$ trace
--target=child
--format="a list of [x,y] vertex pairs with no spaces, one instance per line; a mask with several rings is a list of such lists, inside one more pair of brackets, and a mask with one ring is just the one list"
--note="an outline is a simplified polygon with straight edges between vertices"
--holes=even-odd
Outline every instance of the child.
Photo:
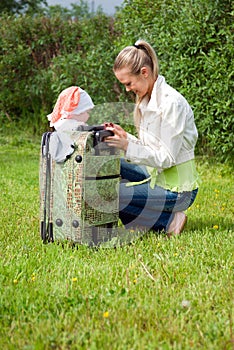
[[75,130],[80,125],[84,125],[87,121],[89,117],[88,113],[94,106],[91,98],[86,91],[77,86],[71,86],[62,91],[59,96],[55,105],[52,113],[46,116],[50,122],[50,126],[55,128],[55,130],[60,131],[70,131]]
[[75,86],[71,86],[61,92],[54,107],[53,112],[46,116],[50,122],[50,126],[56,130],[50,137],[49,149],[52,159],[58,163],[65,162],[68,158],[74,151],[74,143],[68,132],[75,131],[79,125],[85,125],[89,117],[89,112],[94,106],[91,97],[83,90],[79,87]]

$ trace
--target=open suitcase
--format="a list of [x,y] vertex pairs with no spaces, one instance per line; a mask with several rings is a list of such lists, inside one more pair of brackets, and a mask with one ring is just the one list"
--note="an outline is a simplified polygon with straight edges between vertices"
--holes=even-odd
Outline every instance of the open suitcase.
[[67,240],[75,243],[84,244],[90,246],[97,246],[103,243],[110,241],[118,235],[119,186],[120,166],[119,152],[114,148],[107,145],[103,140],[111,132],[107,130],[102,126],[82,126],[78,131],[66,132],[64,136],[72,141],[71,147],[72,151],[62,160],[55,160],[54,154],[51,150],[51,140],[58,136],[57,132],[47,132],[42,135],[39,179],[40,181],[40,227],[41,237],[44,242],[62,241]]

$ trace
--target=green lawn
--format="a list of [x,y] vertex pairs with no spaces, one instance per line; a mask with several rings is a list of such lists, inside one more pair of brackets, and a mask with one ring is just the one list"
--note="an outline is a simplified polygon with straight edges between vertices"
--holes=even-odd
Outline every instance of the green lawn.
[[68,245],[48,244],[43,246],[39,233],[39,190],[38,181],[40,140],[26,140],[22,137],[15,139],[0,137],[0,185],[1,195],[0,240],[0,289],[0,349],[44,350],[49,349],[140,349],[182,349],[226,350],[234,349],[233,280],[233,204],[234,192],[233,169],[209,159],[198,159],[198,166],[203,181],[197,199],[188,214],[189,220],[182,236],[168,240],[164,236],[150,233],[129,245],[115,249],[104,249],[95,250],[82,246],[72,248]]

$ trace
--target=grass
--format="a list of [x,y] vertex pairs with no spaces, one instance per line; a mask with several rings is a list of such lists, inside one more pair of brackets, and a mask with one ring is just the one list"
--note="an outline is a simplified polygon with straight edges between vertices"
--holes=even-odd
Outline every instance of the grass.
[[203,181],[196,201],[188,212],[189,219],[183,236],[169,240],[160,235],[150,233],[129,245],[115,249],[103,249],[95,250],[81,246],[72,249],[69,245],[54,244],[42,245],[39,234],[39,192],[38,181],[40,140],[32,140],[21,135],[17,137],[0,136],[0,186],[1,191],[0,244],[0,348],[5,350],[90,349],[146,350],[157,349],[196,349],[225,350],[234,349],[233,310],[233,192],[233,173],[231,167],[203,158],[197,161]]

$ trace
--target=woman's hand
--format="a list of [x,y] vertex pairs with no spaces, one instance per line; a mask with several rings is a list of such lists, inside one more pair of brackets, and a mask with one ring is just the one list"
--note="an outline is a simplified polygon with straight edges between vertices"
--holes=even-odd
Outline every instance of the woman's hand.
[[113,124],[113,126],[108,126],[107,125],[106,130],[111,130],[114,134],[114,136],[109,136],[105,138],[105,142],[107,142],[109,146],[115,147],[123,150],[126,151],[128,146],[127,134],[123,128],[116,124]]

